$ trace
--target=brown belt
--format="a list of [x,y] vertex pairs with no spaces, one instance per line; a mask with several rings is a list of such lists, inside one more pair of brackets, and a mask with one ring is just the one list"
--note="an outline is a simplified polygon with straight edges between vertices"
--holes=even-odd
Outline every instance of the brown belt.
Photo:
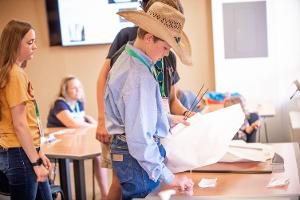
[[[126,142],[126,135],[124,134],[117,134],[115,135],[114,136],[114,137],[124,142]],[[160,143],[160,138],[158,136],[154,135],[153,138],[154,142],[159,143]]]

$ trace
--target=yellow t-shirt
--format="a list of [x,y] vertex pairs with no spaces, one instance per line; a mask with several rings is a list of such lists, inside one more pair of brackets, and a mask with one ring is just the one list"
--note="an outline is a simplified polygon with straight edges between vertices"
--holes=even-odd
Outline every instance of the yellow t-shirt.
[[4,90],[3,94],[0,95],[0,98],[2,110],[2,118],[0,122],[0,146],[5,148],[18,147],[22,147],[17,137],[13,124],[11,112],[11,108],[25,102],[26,110],[26,117],[28,126],[34,143],[35,147],[40,147],[40,134],[37,121],[35,110],[33,89],[30,81],[26,73],[20,66],[14,65],[9,75],[10,76],[9,81]]

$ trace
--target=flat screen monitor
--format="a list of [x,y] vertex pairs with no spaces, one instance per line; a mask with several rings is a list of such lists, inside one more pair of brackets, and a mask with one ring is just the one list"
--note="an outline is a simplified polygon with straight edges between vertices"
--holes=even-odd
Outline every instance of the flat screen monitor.
[[[54,45],[73,46],[81,45],[104,44],[108,44],[112,42],[118,32],[123,28],[133,26],[133,24],[116,14],[118,11],[129,10],[138,10],[140,5],[138,0],[47,0],[48,24],[50,27],[49,16],[53,18],[56,14],[56,22],[59,22],[59,27],[52,25],[52,30],[49,26],[50,44]],[[57,13],[54,12],[52,8],[51,15],[49,15],[49,7],[54,7],[57,3]],[[55,36],[55,42],[51,41],[51,36]],[[60,38],[58,39],[57,31],[59,31]],[[52,33],[53,29],[57,33]]]

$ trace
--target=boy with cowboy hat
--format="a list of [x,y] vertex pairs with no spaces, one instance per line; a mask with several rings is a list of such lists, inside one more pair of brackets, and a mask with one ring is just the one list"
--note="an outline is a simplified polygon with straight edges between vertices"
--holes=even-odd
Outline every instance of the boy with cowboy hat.
[[165,166],[164,161],[166,153],[163,147],[160,143],[160,138],[166,137],[171,126],[181,122],[187,124],[183,116],[170,116],[164,108],[157,79],[159,78],[154,68],[154,63],[169,54],[170,48],[172,48],[184,64],[191,64],[191,49],[189,41],[187,37],[182,30],[185,18],[181,13],[172,7],[156,1],[146,12],[142,11],[125,11],[117,13],[121,16],[139,26],[138,36],[133,44],[128,43],[111,70],[108,78],[105,96],[106,122],[108,132],[113,135],[113,140],[111,146],[111,155],[113,164],[113,168],[116,172],[121,184],[123,199],[139,198],[144,197],[158,187],[161,182],[178,187],[182,191],[192,195],[193,187],[193,181],[184,176],[175,175]]

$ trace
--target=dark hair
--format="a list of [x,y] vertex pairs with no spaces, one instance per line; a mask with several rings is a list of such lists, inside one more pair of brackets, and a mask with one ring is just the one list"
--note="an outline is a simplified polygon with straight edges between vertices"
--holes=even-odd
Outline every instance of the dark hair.
[[149,0],[142,0],[141,2],[140,0],[140,5],[143,10],[145,10],[147,3],[148,5]]
[[[30,30],[34,28],[28,23],[15,20],[10,20],[4,28],[1,34],[0,41],[0,93],[2,94],[3,90],[9,81],[9,74],[17,58],[20,45],[21,42],[24,37],[28,32]],[[25,61],[24,60],[21,67],[25,67],[27,62]],[[0,120],[1,118],[1,103],[0,101]]]
[[160,2],[168,5],[176,9],[183,14],[184,13],[182,5],[180,1],[181,0],[145,0],[141,2],[141,6],[145,12],[147,12],[149,8],[150,8],[152,4],[156,2]]
[[[138,37],[143,39],[146,34],[148,33],[150,33],[141,28],[138,28],[137,35]],[[153,41],[155,42],[159,40],[161,40],[161,39],[153,35]]]

